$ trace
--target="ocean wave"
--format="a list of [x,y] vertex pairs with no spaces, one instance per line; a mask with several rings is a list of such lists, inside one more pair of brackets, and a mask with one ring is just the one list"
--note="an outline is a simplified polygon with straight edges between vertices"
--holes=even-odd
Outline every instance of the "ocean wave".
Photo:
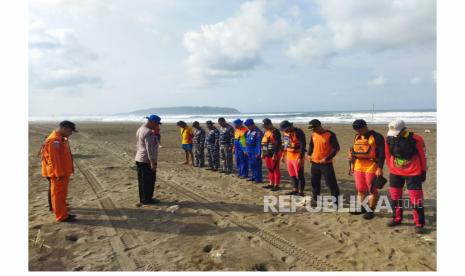
[[[264,118],[269,118],[278,122],[284,120],[288,120],[295,123],[306,123],[312,119],[316,118],[324,123],[345,124],[350,124],[356,119],[364,119],[370,123],[387,123],[396,119],[400,119],[410,123],[436,123],[437,119],[437,114],[433,111],[386,111],[384,112],[377,112],[373,113],[369,112],[301,112],[286,113],[284,112],[264,113],[229,114],[227,115],[217,114],[207,115],[194,115],[190,114],[180,115],[160,115],[162,118],[162,122],[170,123],[174,123],[180,120],[183,120],[189,123],[196,121],[203,123],[209,120],[216,121],[218,117],[224,117],[230,121],[239,118],[243,119],[252,118],[260,123]],[[132,115],[124,115],[120,116],[110,115],[80,115],[78,116],[33,116],[29,117],[29,122],[55,122],[63,120],[98,122],[144,122],[144,116]]]

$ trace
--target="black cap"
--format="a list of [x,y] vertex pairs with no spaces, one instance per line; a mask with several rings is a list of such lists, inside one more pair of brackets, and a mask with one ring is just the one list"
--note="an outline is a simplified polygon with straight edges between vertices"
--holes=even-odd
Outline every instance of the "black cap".
[[293,125],[292,123],[286,120],[282,121],[280,124],[280,128],[281,130],[285,130],[292,127]]
[[74,132],[78,132],[78,129],[77,131],[76,127],[75,123],[74,123],[70,121],[65,120],[65,121],[60,122],[59,127],[65,128],[69,128],[70,129]]
[[198,121],[194,121],[192,125],[195,127],[201,126],[200,125]]
[[262,121],[264,125],[268,125],[272,124],[272,121],[268,118],[264,118],[266,119],[262,119],[264,120]]
[[209,126],[213,126],[214,124],[211,120],[207,120],[209,121],[206,121],[206,125]]
[[367,124],[365,120],[361,119],[358,119],[353,122],[352,126],[354,130],[363,129],[361,128],[367,127]]
[[187,125],[186,122],[185,122],[181,120],[182,121],[179,121],[177,122],[177,126],[183,127]]
[[312,129],[318,127],[322,126],[321,125],[321,123],[318,119],[314,119],[310,121],[309,124],[308,129]]

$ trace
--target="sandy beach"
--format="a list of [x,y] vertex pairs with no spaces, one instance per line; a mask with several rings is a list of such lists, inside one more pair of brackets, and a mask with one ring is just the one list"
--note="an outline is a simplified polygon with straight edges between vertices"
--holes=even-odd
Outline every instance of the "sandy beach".
[[[29,271],[63,270],[68,271],[249,271],[257,270],[278,271],[310,271],[333,270],[356,271],[436,271],[436,125],[409,125],[410,129],[424,137],[426,143],[429,172],[424,187],[427,234],[415,235],[410,209],[406,211],[403,225],[394,229],[385,226],[391,214],[383,212],[370,221],[345,213],[310,213],[301,208],[295,213],[263,213],[263,196],[274,193],[232,175],[225,175],[181,164],[184,157],[180,144],[179,129],[174,125],[162,124],[162,147],[160,151],[155,196],[162,201],[159,205],[138,207],[137,180],[134,161],[135,147],[135,133],[140,123],[76,123],[80,132],[72,136],[70,141],[75,163],[75,173],[70,182],[68,203],[73,213],[77,214],[78,222],[57,224],[47,205],[48,182],[40,175],[40,162],[37,153],[44,138],[55,127],[56,123],[29,123]],[[342,150],[335,159],[335,167],[340,188],[345,197],[356,194],[353,178],[347,174],[348,168],[346,154],[354,134],[350,125],[326,125],[337,134]],[[280,194],[284,195],[291,187],[287,171],[281,165],[283,178]],[[309,166],[306,162],[306,194],[311,195]],[[375,125],[373,129],[385,134],[387,125]],[[323,182],[321,194],[330,194]],[[386,186],[380,194],[388,194]],[[385,168],[386,178],[389,171]],[[309,132],[304,128],[308,138]]]

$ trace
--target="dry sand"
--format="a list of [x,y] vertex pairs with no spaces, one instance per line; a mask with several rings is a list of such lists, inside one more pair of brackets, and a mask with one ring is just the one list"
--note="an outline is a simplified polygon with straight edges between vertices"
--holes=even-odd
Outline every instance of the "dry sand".
[[[76,165],[75,174],[72,178],[69,191],[69,204],[72,212],[78,215],[78,222],[71,224],[56,223],[47,206],[47,194],[48,182],[40,176],[40,164],[37,153],[43,139],[56,124],[30,124],[29,139],[29,269],[33,271],[68,270],[100,271],[117,270],[186,271],[221,270],[235,271],[268,270],[290,271],[337,270],[427,271],[436,270],[436,125],[416,125],[411,128],[425,138],[429,169],[428,179],[424,184],[428,233],[424,235],[415,234],[410,210],[406,211],[405,224],[394,229],[385,226],[390,214],[384,212],[371,221],[344,213],[311,213],[301,210],[295,213],[272,214],[263,212],[263,196],[273,193],[233,176],[228,176],[180,164],[184,157],[180,144],[179,132],[175,125],[162,125],[162,143],[156,187],[156,196],[161,200],[160,204],[138,208],[137,181],[134,163],[135,133],[140,124],[118,123],[78,123],[79,133],[71,137],[71,145]],[[346,152],[353,138],[353,132],[348,125],[328,125],[338,136],[342,149],[334,161],[340,187],[346,197],[355,194],[353,179],[347,175]],[[282,165],[283,188],[278,194],[284,194],[291,188],[287,173]],[[310,194],[309,165],[306,164],[307,194]],[[373,128],[385,134],[385,126],[377,126]],[[329,193],[323,182],[322,194]],[[424,129],[430,129],[432,133],[424,133]],[[381,192],[386,195],[386,188]]]

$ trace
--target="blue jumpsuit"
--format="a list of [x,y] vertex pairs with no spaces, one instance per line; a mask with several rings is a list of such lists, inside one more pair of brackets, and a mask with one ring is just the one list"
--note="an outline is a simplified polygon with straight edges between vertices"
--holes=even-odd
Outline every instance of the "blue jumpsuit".
[[256,128],[248,131],[246,135],[246,146],[248,157],[248,161],[249,165],[252,175],[251,180],[258,182],[263,182],[262,175],[262,169],[261,148],[261,144],[263,133],[258,127],[254,127]]
[[248,177],[248,156],[244,153],[247,151],[246,146],[246,138],[247,128],[243,127],[243,128],[235,130],[235,138],[234,142],[235,154],[237,173],[239,177],[243,177],[244,178]]

